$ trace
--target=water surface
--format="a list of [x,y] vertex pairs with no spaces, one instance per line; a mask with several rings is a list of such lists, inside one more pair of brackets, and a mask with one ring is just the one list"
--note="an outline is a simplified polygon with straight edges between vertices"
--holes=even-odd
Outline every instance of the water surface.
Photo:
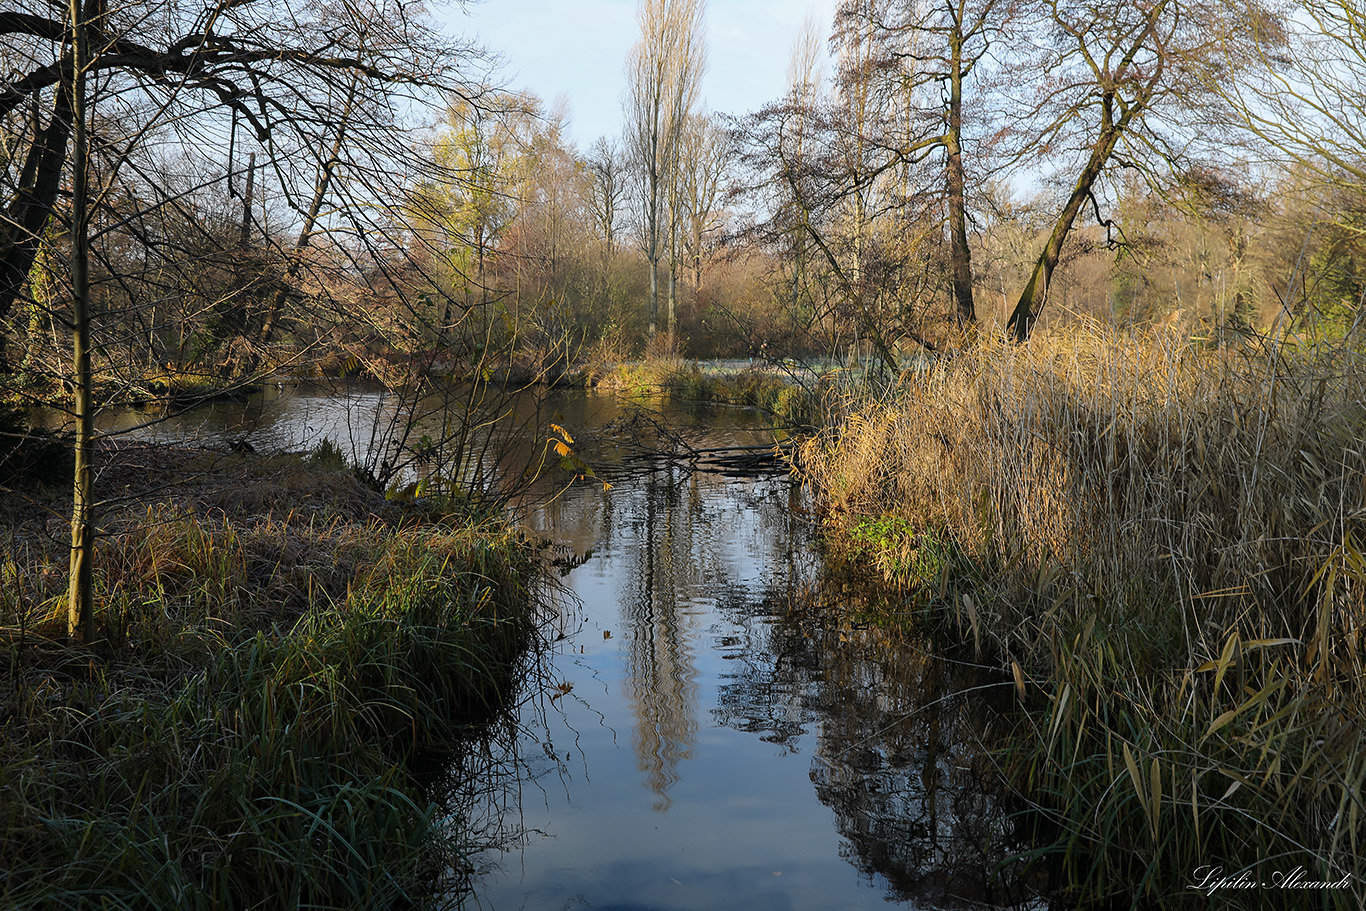
[[[855,619],[854,599],[823,580],[805,497],[787,476],[729,477],[679,464],[656,464],[653,470],[613,476],[612,488],[583,482],[527,514],[527,523],[589,558],[564,577],[570,593],[547,674],[547,693],[524,706],[520,814],[523,836],[504,850],[484,852],[472,905],[493,909],[795,909],[952,908],[1017,901],[1024,896],[993,882],[995,868],[1016,845],[1011,820],[982,787],[995,775],[981,743],[997,721],[990,694],[1002,690],[996,681]],[[755,416],[698,412],[669,415],[694,449],[752,444]]]
[[[554,425],[572,435],[576,452],[595,464],[598,477],[578,479],[549,462],[534,493],[513,504],[518,518],[555,545],[566,571],[550,634],[555,640],[526,682],[512,740],[487,747],[509,753],[491,763],[510,772],[486,788],[497,845],[478,853],[466,906],[486,909],[741,909],[756,911],[975,907],[1029,903],[1005,859],[1022,848],[1009,809],[998,800],[991,745],[1006,723],[1009,687],[964,659],[947,660],[916,640],[861,621],[862,595],[831,582],[821,568],[807,500],[798,484],[780,472],[732,477],[710,469],[695,451],[771,443],[776,437],[762,416],[741,409],[652,406],[589,392],[526,396],[508,403],[515,430],[478,468],[510,476],[545,451]],[[147,413],[112,409],[101,415],[100,428],[136,439],[221,444],[246,439],[258,450],[307,448],[326,438],[359,464],[409,452],[424,434],[441,439],[450,390],[415,403],[360,383],[341,389],[305,385],[274,387],[241,402],[217,402],[149,425]]]

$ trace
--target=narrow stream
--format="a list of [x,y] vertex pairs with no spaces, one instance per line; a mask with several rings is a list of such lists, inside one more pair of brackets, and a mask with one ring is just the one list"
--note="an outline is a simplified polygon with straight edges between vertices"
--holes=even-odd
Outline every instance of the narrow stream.
[[[479,852],[463,907],[498,910],[539,909],[814,911],[886,908],[1044,907],[1013,877],[1008,858],[1022,850],[1012,814],[992,797],[998,777],[990,749],[1007,723],[1010,689],[965,661],[947,660],[915,641],[859,621],[860,595],[839,589],[822,571],[804,492],[781,472],[736,478],[680,461],[657,460],[610,473],[610,489],[592,479],[526,502],[520,520],[559,547],[565,566],[550,646],[522,693],[517,733],[496,763],[512,772],[490,790],[498,845]],[[356,458],[393,400],[374,390],[300,389],[274,389],[243,403],[215,403],[149,428],[137,412],[108,412],[101,426],[140,438],[218,442],[246,438],[259,450],[304,448],[326,437]],[[663,427],[695,450],[771,442],[759,416],[735,408],[640,410],[621,399],[574,391],[539,403],[527,427],[559,422],[579,439],[603,439],[631,426]]]
[[[480,857],[471,906],[487,909],[787,909],[960,908],[1019,903],[1024,896],[1003,885],[997,869],[1017,845],[1010,816],[989,798],[983,786],[995,776],[981,743],[990,741],[1002,688],[993,680],[852,619],[854,599],[823,580],[803,491],[787,476],[731,477],[678,464],[660,464],[613,479],[613,487],[583,482],[525,517],[529,525],[588,559],[567,572],[561,634],[545,671],[547,690],[524,704],[519,743],[521,837]],[[754,416],[731,409],[667,415],[694,449],[752,444]]]

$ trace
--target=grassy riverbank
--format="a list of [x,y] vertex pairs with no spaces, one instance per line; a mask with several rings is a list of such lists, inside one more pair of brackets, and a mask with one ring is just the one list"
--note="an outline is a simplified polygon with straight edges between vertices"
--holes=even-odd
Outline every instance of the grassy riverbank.
[[462,736],[492,715],[512,684],[512,667],[530,639],[534,563],[517,534],[496,522],[447,514],[435,506],[399,508],[359,484],[334,453],[249,459],[219,453],[132,448],[104,454],[102,489],[125,496],[106,510],[96,566],[97,623],[105,638],[86,650],[57,639],[66,556],[59,517],[44,513],[45,503],[7,504],[7,531],[0,540],[0,624],[5,668],[0,710],[0,905],[41,908],[390,907],[423,903],[459,865],[460,828],[429,806],[411,760],[416,753],[458,749]]
[[[832,550],[879,569],[908,615],[968,640],[1014,678],[1023,700],[1022,727],[1001,758],[1017,787],[1044,810],[1043,851],[1059,863],[1061,894],[1075,901],[1164,906],[1359,907],[1366,895],[1366,684],[1361,637],[1366,618],[1366,446],[1366,374],[1361,353],[1341,348],[1273,352],[1212,351],[1096,332],[968,351],[878,399],[851,400],[802,456],[821,494]],[[1189,887],[1216,868],[1230,880],[1242,874],[1269,886],[1251,896],[1234,888],[1205,893]],[[1275,888],[1285,879],[1342,883],[1344,888]]]
[[[719,402],[756,408],[781,422],[796,425],[810,425],[817,417],[817,396],[797,379],[797,374],[774,365],[745,365],[741,362],[727,365],[706,365],[676,357],[658,357],[640,361],[617,364],[596,378],[596,387],[635,395],[666,395],[678,401],[693,402]],[[809,386],[815,377],[803,372],[802,377]]]

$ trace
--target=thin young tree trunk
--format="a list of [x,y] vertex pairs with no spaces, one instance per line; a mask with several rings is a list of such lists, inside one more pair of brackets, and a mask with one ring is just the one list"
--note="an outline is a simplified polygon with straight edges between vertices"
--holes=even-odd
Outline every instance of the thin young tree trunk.
[[649,298],[647,304],[647,321],[648,337],[653,338],[657,330],[659,307],[659,228],[658,224],[659,212],[658,200],[659,188],[657,174],[652,164],[648,176],[650,197],[647,206],[647,257],[649,265]]
[[676,193],[671,193],[671,200],[669,216],[669,247],[668,281],[665,322],[666,334],[672,347],[676,325],[677,247],[677,202]]
[[71,545],[68,587],[68,634],[88,643],[94,640],[93,593],[94,499],[93,494],[93,383],[91,363],[89,268],[89,235],[87,145],[87,117],[85,93],[86,27],[79,0],[69,0],[72,29],[72,75],[70,85],[73,131],[72,178],[72,247],[70,267],[73,290],[73,343],[75,439],[75,460],[71,528]]
[[243,214],[239,240],[239,251],[246,251],[250,244],[250,234],[252,215],[256,153],[252,152],[249,157],[246,185],[243,196]]

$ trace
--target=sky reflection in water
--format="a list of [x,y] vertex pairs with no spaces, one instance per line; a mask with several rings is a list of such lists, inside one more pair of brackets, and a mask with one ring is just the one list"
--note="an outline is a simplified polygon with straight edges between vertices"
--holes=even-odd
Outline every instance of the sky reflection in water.
[[[565,578],[579,604],[569,610],[549,679],[572,690],[528,703],[545,715],[527,722],[520,752],[532,781],[521,783],[524,839],[510,850],[486,854],[473,905],[493,909],[854,909],[965,906],[950,896],[997,900],[1012,897],[984,890],[985,874],[1011,833],[1002,815],[977,786],[983,772],[970,747],[990,719],[951,695],[931,713],[916,710],[962,682],[945,676],[941,663],[914,649],[888,661],[876,633],[811,611],[820,575],[799,491],[785,478],[738,479],[666,466],[603,488],[584,484],[527,517],[548,536],[595,555]],[[699,441],[713,447],[749,442],[736,434],[710,433]],[[953,747],[941,742],[947,736],[969,741]]]

